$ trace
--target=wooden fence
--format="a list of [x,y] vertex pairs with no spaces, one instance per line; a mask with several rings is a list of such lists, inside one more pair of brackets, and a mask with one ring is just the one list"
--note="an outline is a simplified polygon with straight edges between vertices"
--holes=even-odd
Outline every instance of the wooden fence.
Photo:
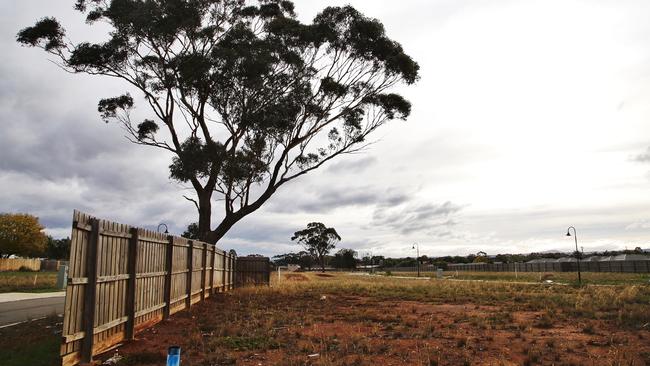
[[227,253],[213,245],[103,220],[75,211],[73,217],[69,274],[66,294],[61,352],[63,365],[75,365],[81,362],[90,362],[93,356],[111,348],[119,342],[130,339],[140,330],[147,328],[181,310],[185,309],[217,292],[231,290],[234,286],[235,254]]
[[0,271],[16,271],[23,267],[31,271],[39,271],[41,268],[41,259],[33,259],[11,258],[0,258]]
[[236,279],[235,283],[237,287],[240,287],[252,285],[270,285],[270,259],[265,257],[237,257],[236,262]]

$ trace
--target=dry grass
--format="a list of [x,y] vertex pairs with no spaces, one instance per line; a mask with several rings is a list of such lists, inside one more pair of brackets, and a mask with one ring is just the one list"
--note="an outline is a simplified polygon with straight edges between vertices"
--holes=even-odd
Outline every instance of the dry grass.
[[10,272],[0,272],[0,293],[13,292],[36,292],[57,291],[56,287],[57,273],[55,272],[23,272],[14,271]]
[[[570,284],[577,284],[577,274],[574,272],[554,272],[550,273],[538,272],[488,272],[454,271],[446,271],[443,273],[445,278],[464,280],[498,281],[511,282],[541,282],[546,280],[550,280],[557,283]],[[640,284],[650,284],[650,273],[623,273],[583,272],[581,275],[583,284],[619,285]],[[392,272],[392,276],[416,276],[417,272]],[[436,278],[436,272],[422,272],[420,276]]]
[[[549,364],[642,365],[650,361],[650,331],[642,326],[650,320],[646,305],[650,299],[650,288],[646,286],[589,286],[582,288],[491,282],[423,281],[338,274],[328,278],[306,273],[299,279],[288,276],[278,283],[275,277],[271,288],[247,288],[224,294],[180,314],[171,321],[138,336],[139,340],[120,350],[133,365],[160,364],[164,359],[164,347],[177,342],[183,347],[184,361],[194,365],[398,365],[404,364],[431,365],[493,364],[498,365]],[[144,352],[149,354],[148,362],[137,359]]]

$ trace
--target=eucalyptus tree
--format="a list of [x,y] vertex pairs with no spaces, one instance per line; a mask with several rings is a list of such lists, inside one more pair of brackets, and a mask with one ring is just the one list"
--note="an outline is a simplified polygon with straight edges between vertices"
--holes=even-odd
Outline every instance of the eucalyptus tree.
[[[262,206],[282,185],[318,168],[338,156],[358,151],[368,145],[368,136],[389,120],[408,118],[412,104],[392,90],[397,86],[414,84],[418,79],[419,66],[403,49],[401,45],[388,37],[381,22],[365,16],[350,6],[325,8],[309,23],[299,22],[292,2],[273,0],[77,0],[75,6],[89,24],[106,23],[112,28],[104,43],[72,42],[58,20],[46,16],[18,33],[17,42],[43,49],[66,71],[121,79],[133,91],[140,93],[149,107],[150,117],[140,121],[131,117],[135,99],[129,93],[100,100],[97,108],[103,121],[121,124],[131,142],[163,150],[171,154],[170,178],[193,188],[195,194],[184,197],[195,205],[198,212],[198,232],[202,239],[215,244],[233,225]],[[218,224],[212,228],[213,205],[220,202]]]
[[302,245],[312,256],[318,260],[323,272],[325,269],[325,258],[341,239],[341,238],[334,228],[328,228],[323,223],[317,222],[312,222],[307,225],[307,228],[295,232],[291,239]]

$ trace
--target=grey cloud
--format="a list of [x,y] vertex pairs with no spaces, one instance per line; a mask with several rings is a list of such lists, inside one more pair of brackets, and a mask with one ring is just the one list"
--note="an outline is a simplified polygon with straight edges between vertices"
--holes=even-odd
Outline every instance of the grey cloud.
[[381,206],[392,206],[401,204],[410,200],[410,196],[404,192],[400,192],[395,189],[386,189],[370,186],[363,186],[359,187],[323,185],[312,185],[298,191],[292,189],[288,187],[284,188],[280,193],[269,202],[269,209],[274,212],[285,213],[294,212],[317,213],[325,213],[336,209],[348,207]]
[[365,157],[357,158],[351,160],[349,159],[338,162],[331,165],[326,170],[331,173],[350,173],[354,174],[365,170],[372,166],[377,164],[378,161],[376,157],[370,156]]
[[650,162],[650,146],[645,153],[637,155],[632,158],[633,161],[645,163],[648,162]]
[[463,206],[448,201],[441,204],[428,203],[420,204],[414,203],[397,207],[380,207],[375,210],[371,226],[387,228],[405,234],[420,232],[431,234],[436,234],[439,228],[444,228],[456,225],[456,221],[449,217],[462,210]]

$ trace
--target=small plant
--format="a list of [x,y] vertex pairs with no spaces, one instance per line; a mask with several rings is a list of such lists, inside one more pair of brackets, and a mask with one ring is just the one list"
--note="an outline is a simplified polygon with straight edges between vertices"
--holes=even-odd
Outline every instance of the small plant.
[[551,349],[555,347],[555,341],[552,339],[550,339],[546,341],[546,346]]
[[592,324],[591,323],[587,323],[582,329],[583,333],[592,335],[595,334],[595,330]]
[[467,344],[467,339],[466,337],[462,337],[457,339],[456,346],[459,348],[465,347]]

